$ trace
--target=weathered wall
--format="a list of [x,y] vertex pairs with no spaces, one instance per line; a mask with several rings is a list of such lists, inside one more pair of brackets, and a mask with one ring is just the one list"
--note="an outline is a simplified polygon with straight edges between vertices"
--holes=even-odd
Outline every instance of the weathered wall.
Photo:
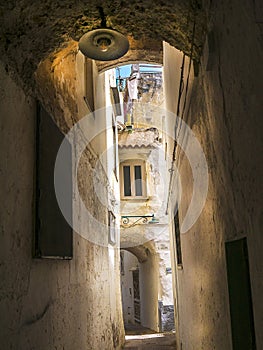
[[162,330],[162,326],[159,321],[158,306],[158,302],[162,302],[163,305],[173,305],[172,284],[172,280],[171,275],[166,275],[166,269],[171,266],[169,246],[169,235],[167,215],[165,215],[166,208],[165,204],[167,188],[164,174],[165,166],[164,152],[161,145],[155,149],[137,148],[126,148],[120,149],[120,160],[135,158],[138,159],[145,159],[147,162],[146,172],[147,192],[147,198],[140,200],[133,199],[121,200],[121,215],[148,215],[154,213],[160,223],[143,224],[139,223],[133,227],[125,227],[125,225],[121,225],[121,247],[134,247],[142,244],[144,247],[150,249],[146,261],[139,264],[140,268],[141,304],[141,324],[156,331]]
[[141,264],[140,265],[140,276],[141,296],[140,294],[141,302],[141,321],[142,325],[155,331],[159,331],[158,308],[158,296],[159,274],[159,257],[157,253],[152,248],[153,243],[149,241],[148,246],[151,252],[148,257],[147,261]]
[[[74,233],[74,256],[72,261],[40,260],[32,259],[34,177],[35,155],[35,127],[36,109],[34,100],[27,98],[10,78],[1,65],[1,139],[1,175],[0,179],[1,205],[1,258],[0,339],[3,349],[69,349],[119,349],[124,340],[120,297],[119,274],[119,251],[110,247],[96,245]],[[94,172],[95,154],[89,151],[84,154],[79,170],[80,183],[86,190],[82,193],[87,205],[98,219],[105,223],[107,219],[107,211],[96,198],[89,174]],[[53,89],[59,97],[63,96],[60,87],[66,88],[64,83],[57,74],[58,85]],[[87,222],[82,222],[86,230],[96,230],[96,227],[87,226]],[[73,85],[67,85],[68,90],[65,94],[65,98],[71,98],[69,90]],[[100,177],[103,186],[106,179],[102,173]],[[65,116],[70,116],[69,107],[65,111]],[[60,72],[63,78],[63,68]]]
[[137,268],[139,264],[137,258],[132,254],[124,250],[121,251],[123,258],[123,269],[121,277],[122,302],[123,310],[123,318],[125,324],[135,324],[134,315],[134,298],[133,279],[132,270]]
[[[258,78],[262,70],[262,24],[256,23],[253,5],[250,1],[239,2],[234,0],[230,2],[223,1],[215,5],[212,18],[209,26],[214,35],[215,42],[210,51],[205,50],[201,62],[199,74],[194,80],[189,114],[185,115],[185,119],[201,143],[208,163],[209,179],[209,191],[204,209],[195,225],[182,236],[183,269],[177,271],[177,291],[180,341],[183,349],[232,349],[225,253],[225,242],[247,236],[257,348],[262,348],[263,342],[262,327],[263,327],[261,298],[263,290],[262,279],[262,253],[263,245],[261,229],[262,223],[262,98],[262,79]],[[181,206],[179,210],[180,222],[182,222],[192,197],[192,172],[186,157],[178,147],[177,156],[183,191]],[[174,98],[174,89],[168,95],[170,105]],[[170,55],[171,62],[175,62],[175,57]]]
[[123,259],[124,267],[124,273],[121,277],[122,285],[122,298],[124,319],[126,324],[135,323],[134,318],[134,296],[133,275],[132,271],[139,268],[139,279],[140,301],[140,317],[141,325],[150,329],[157,331],[159,331],[158,306],[159,269],[159,256],[154,252],[152,243],[149,243],[145,246],[148,247],[147,262],[139,263],[137,258],[130,253],[124,250],[123,252],[124,260]]
[[[160,239],[161,235],[166,235],[165,229],[168,223],[168,218],[165,212],[166,210],[165,204],[167,187],[166,185],[164,172],[165,170],[165,159],[162,145],[157,141],[155,147],[127,147],[119,148],[119,158],[121,163],[126,160],[139,159],[145,161],[145,178],[146,194],[145,198],[139,199],[125,199],[121,200],[120,207],[121,215],[145,215],[154,214],[160,223],[157,225],[153,224],[149,225],[141,225],[127,228],[122,224],[121,237],[121,247],[128,247],[142,244],[153,239]],[[137,134],[135,130],[133,134]],[[120,139],[123,135],[119,135]]]
[[[86,1],[75,2],[71,0],[59,1],[48,0],[44,3],[38,0],[33,3],[20,1],[2,3],[0,12],[1,26],[1,40],[0,44],[1,60],[10,65],[12,71],[19,74],[20,78],[27,87],[33,87],[32,77],[39,63],[52,52],[58,51],[67,46],[77,42],[84,33],[100,26],[102,18],[99,7],[104,11],[107,26],[113,28],[130,37],[131,50],[127,54],[126,62],[136,59],[149,61],[150,56],[156,63],[156,59],[160,62],[161,41],[165,40],[190,54],[193,26],[193,22],[197,17],[194,54],[197,59],[200,55],[204,34],[206,18],[205,10],[199,1],[187,2],[180,0],[173,1],[153,0],[136,1],[122,0],[106,1],[90,0],[88,6]],[[106,66],[101,63],[102,68]]]
[[[156,331],[169,330],[174,329],[173,306],[172,283],[172,275],[167,272],[171,265],[169,246],[169,238],[166,230],[153,241],[148,242],[142,246],[146,249],[146,253],[145,260],[138,262],[138,259],[124,250],[124,258],[123,262],[124,270],[124,274],[121,278],[122,282],[122,292],[123,314],[125,323],[133,323],[134,312],[133,301],[132,268],[139,267],[140,275],[141,310],[141,324]],[[132,295],[128,291],[131,287]],[[167,312],[168,308],[171,311]],[[140,232],[140,229],[136,229]]]

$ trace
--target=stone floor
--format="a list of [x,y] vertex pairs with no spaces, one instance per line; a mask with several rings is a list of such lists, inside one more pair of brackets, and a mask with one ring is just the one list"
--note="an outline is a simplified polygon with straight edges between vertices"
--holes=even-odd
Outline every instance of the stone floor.
[[167,333],[157,333],[149,329],[142,327],[139,325],[130,325],[126,327],[126,340],[125,344],[124,349],[135,350],[142,350],[146,349],[151,350],[175,350],[176,348],[175,337],[175,333],[171,332]]

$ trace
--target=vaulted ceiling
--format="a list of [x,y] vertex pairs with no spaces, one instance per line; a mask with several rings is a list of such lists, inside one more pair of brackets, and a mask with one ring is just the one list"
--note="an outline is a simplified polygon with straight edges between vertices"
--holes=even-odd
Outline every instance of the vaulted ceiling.
[[[6,67],[23,85],[31,88],[34,84],[33,74],[42,60],[75,42],[77,47],[77,42],[84,33],[100,26],[101,18],[99,7],[103,9],[108,26],[113,28],[128,36],[130,43],[130,49],[126,57],[126,61],[131,60],[135,57],[133,53],[140,50],[150,57],[149,60],[154,60],[162,50],[162,41],[165,40],[188,55],[192,54],[194,59],[198,60],[201,52],[206,28],[206,18],[207,10],[202,7],[201,0],[106,0],[74,0],[11,0],[0,3],[0,19],[1,23],[0,36],[0,56]],[[105,68],[104,62],[98,62],[99,69]]]

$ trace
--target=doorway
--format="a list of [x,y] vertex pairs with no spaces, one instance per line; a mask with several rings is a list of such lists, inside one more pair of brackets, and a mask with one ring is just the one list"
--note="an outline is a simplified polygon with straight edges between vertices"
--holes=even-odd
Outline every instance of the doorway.
[[233,350],[256,350],[255,331],[254,327],[253,306],[252,300],[250,279],[248,254],[247,239],[245,238],[226,243],[226,253],[227,269],[228,283],[232,334]]
[[132,271],[133,283],[133,288],[134,306],[134,320],[135,322],[140,324],[141,322],[141,310],[140,291],[140,283],[139,272],[139,268],[136,268],[138,269]]

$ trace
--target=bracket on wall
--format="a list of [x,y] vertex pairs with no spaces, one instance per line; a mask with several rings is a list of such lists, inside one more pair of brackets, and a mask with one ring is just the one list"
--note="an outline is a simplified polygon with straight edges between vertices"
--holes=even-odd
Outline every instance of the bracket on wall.
[[132,227],[138,224],[152,224],[157,223],[159,222],[157,218],[156,219],[154,214],[150,214],[148,215],[125,215],[121,216],[121,226],[125,228]]

